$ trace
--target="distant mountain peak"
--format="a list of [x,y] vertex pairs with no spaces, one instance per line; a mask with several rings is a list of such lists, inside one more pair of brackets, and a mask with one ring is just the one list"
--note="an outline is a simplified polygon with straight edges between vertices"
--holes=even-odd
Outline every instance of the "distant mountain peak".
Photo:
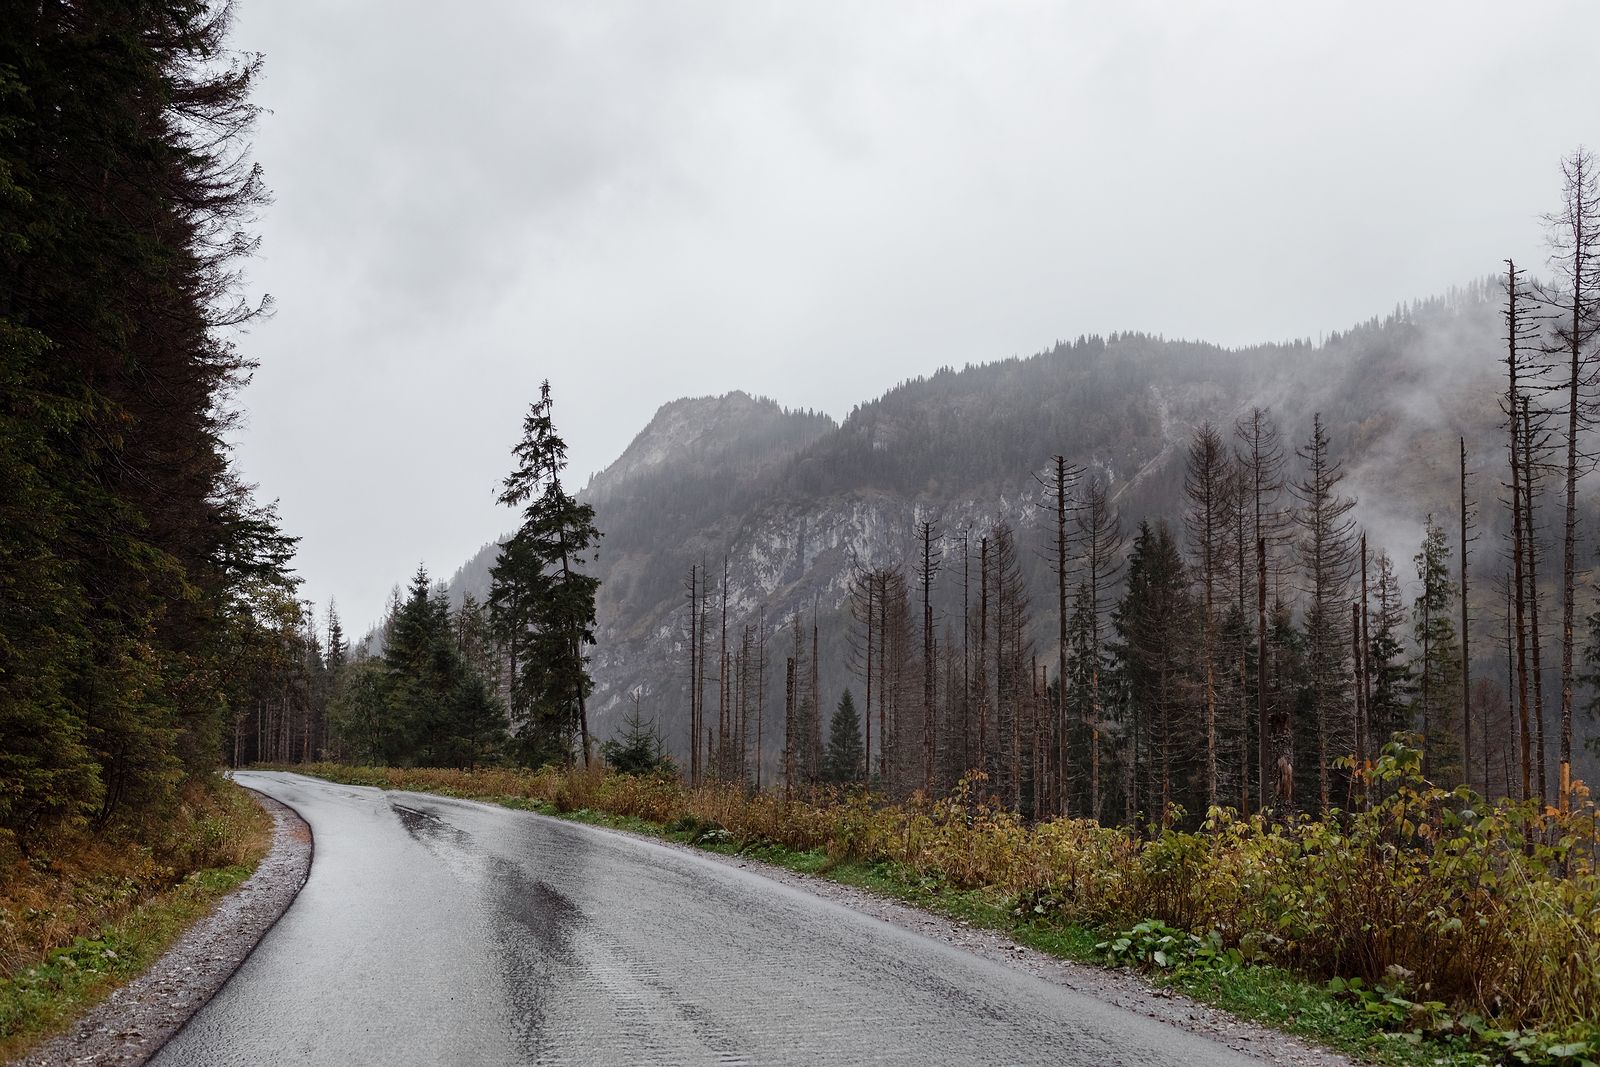
[[722,394],[680,398],[663,404],[615,462],[593,476],[584,494],[590,501],[607,496],[625,483],[674,463],[714,461],[744,451],[758,456],[774,438],[792,439],[795,435],[814,436],[835,428],[833,420],[819,413],[787,409],[772,399],[737,390]]

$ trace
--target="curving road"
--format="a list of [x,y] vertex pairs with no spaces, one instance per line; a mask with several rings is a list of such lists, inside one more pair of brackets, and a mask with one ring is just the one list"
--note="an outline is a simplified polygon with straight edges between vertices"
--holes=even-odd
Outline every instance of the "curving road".
[[295,808],[313,829],[315,855],[309,880],[298,898],[227,985],[152,1061],[161,1067],[255,1065],[778,1064],[1016,1064],[1228,1067],[1259,1062],[1216,1043],[724,863],[605,830],[471,802],[332,784],[287,773],[239,773],[236,779]]

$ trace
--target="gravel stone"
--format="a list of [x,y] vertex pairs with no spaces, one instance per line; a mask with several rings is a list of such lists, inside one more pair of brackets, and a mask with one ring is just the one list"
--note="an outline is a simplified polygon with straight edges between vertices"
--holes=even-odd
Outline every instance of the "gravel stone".
[[128,1067],[143,1065],[223,986],[295,898],[309,874],[313,848],[309,827],[292,809],[253,790],[252,797],[274,818],[273,842],[251,878],[220,901],[212,913],[195,923],[143,974],[114,991],[69,1029],[12,1063],[11,1067]]

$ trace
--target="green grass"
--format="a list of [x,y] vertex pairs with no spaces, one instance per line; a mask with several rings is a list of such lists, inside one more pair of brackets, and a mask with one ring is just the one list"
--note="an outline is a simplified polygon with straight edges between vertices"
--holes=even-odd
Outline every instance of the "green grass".
[[[23,872],[0,898],[0,928],[10,933],[11,970],[0,975],[0,1062],[8,1062],[70,1026],[111,991],[142,973],[196,921],[211,912],[217,901],[247,880],[272,844],[273,821],[242,788],[219,779],[193,783],[173,809],[130,830],[63,838],[52,858],[16,868]],[[104,886],[116,886],[115,899],[108,901]]]
[[167,892],[159,894],[120,920],[104,927],[94,939],[79,937],[73,943],[50,953],[43,961],[0,981],[0,1060],[7,1060],[66,1028],[113,989],[142,973],[194,922],[210,912],[216,901],[249,879],[254,865],[199,870]]

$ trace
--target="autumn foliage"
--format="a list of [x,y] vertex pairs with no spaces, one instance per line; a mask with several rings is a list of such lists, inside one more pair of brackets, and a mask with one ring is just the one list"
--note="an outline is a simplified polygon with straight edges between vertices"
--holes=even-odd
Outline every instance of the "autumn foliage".
[[1217,808],[1198,831],[1103,827],[1079,818],[1030,823],[983,798],[983,781],[970,779],[949,797],[886,805],[867,792],[817,792],[788,800],[717,784],[691,789],[675,779],[549,768],[540,771],[312,768],[330,777],[393,788],[488,798],[537,800],[564,812],[586,809],[670,826],[715,826],[741,848],[770,842],[795,850],[825,850],[835,858],[899,864],[952,886],[1001,892],[1026,916],[1111,930],[1149,918],[1216,939],[1249,960],[1281,964],[1313,978],[1403,984],[1417,996],[1509,1026],[1561,1027],[1600,1016],[1600,878],[1597,874],[1595,806],[1586,796],[1566,815],[1525,803],[1485,803],[1468,789],[1440,790],[1423,779],[1417,751],[1391,744],[1365,774],[1374,799],[1368,810],[1282,824]]

